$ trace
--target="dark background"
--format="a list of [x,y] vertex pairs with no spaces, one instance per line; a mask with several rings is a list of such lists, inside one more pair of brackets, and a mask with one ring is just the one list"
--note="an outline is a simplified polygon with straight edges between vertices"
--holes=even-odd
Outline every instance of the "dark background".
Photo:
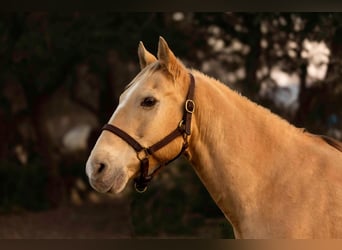
[[[328,135],[341,140],[342,94],[341,74],[342,42],[342,15],[337,13],[185,13],[178,12],[160,13],[95,13],[72,12],[65,14],[38,12],[23,13],[4,13],[0,15],[0,139],[0,238],[36,237],[40,238],[79,237],[205,237],[210,238],[233,237],[230,227],[188,164],[182,159],[162,171],[152,183],[148,192],[142,195],[134,193],[131,184],[124,193],[116,197],[97,194],[90,189],[85,173],[85,161],[98,136],[101,126],[108,121],[118,102],[118,98],[124,87],[139,71],[137,47],[139,41],[143,41],[147,49],[156,54],[158,37],[163,35],[176,55],[189,67],[195,68],[215,77],[254,101],[280,115],[296,126],[305,128],[311,132]],[[307,41],[323,42],[330,53],[327,61],[311,58],[322,53],[316,48],[307,53]],[[297,82],[288,82],[286,86],[279,86],[271,71],[274,67],[294,77]],[[321,79],[313,79],[310,75],[312,65],[319,67],[326,64],[327,74]],[[295,86],[298,93],[290,104],[286,102],[294,94],[290,86]],[[285,102],[278,102],[280,95]]]

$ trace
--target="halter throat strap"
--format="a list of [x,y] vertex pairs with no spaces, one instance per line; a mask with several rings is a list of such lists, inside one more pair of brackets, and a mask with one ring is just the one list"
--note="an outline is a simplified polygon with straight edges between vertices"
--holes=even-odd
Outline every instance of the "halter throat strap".
[[[136,140],[131,136],[121,129],[113,125],[109,124],[105,124],[101,130],[106,130],[111,132],[119,137],[132,147],[136,151],[138,160],[140,161],[140,175],[134,179],[135,183],[135,189],[139,192],[145,192],[148,184],[152,179],[154,175],[161,167],[165,166],[176,159],[183,154],[188,147],[188,137],[191,133],[191,125],[192,115],[195,110],[194,94],[195,88],[195,80],[192,74],[189,72],[190,79],[190,83],[188,91],[184,105],[183,117],[178,126],[174,130],[159,141],[147,148],[143,146]],[[162,163],[149,175],[149,156],[153,155],[157,151],[170,143],[179,136],[183,136],[184,141],[181,149],[179,153],[172,159]]]

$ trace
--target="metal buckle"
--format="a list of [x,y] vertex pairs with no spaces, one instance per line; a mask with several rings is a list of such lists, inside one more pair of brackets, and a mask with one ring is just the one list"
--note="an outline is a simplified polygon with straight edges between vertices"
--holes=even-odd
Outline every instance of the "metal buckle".
[[183,119],[179,122],[178,126],[181,130],[182,129],[184,125],[184,120]]
[[147,190],[147,186],[145,186],[142,190],[138,189],[137,184],[135,181],[134,186],[135,190],[139,193],[143,193]]
[[[148,158],[148,154],[149,156],[147,149],[148,148],[143,148],[142,150],[136,153],[137,155],[137,159],[138,157],[139,161],[143,161],[141,160]],[[140,155],[143,151],[145,155],[143,156],[145,157],[141,157],[141,155]]]
[[[187,99],[185,103],[185,108],[186,112],[190,113],[191,115],[195,110],[195,104],[193,100],[189,99]],[[193,104],[192,105],[192,108],[189,109],[189,103]]]

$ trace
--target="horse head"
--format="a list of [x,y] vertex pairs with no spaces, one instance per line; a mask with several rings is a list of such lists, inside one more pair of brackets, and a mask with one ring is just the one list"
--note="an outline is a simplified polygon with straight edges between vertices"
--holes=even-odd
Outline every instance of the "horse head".
[[[189,72],[186,68],[175,56],[161,36],[159,40],[157,58],[147,51],[141,41],[138,48],[138,53],[141,70],[138,74],[126,87],[120,97],[118,106],[109,120],[107,126],[102,132],[93,148],[86,164],[86,170],[91,186],[99,192],[106,192],[119,193],[124,189],[129,180],[139,175],[142,167],[142,160],[150,154],[148,158],[150,168],[146,172],[152,172],[161,162],[165,162],[177,156],[180,150],[184,145],[184,136],[175,135],[173,139],[154,152],[148,152],[149,145],[154,145],[177,128],[184,117],[184,103],[189,87]],[[138,149],[131,146],[130,141],[139,145]],[[116,128],[115,132],[111,133],[110,128]]]

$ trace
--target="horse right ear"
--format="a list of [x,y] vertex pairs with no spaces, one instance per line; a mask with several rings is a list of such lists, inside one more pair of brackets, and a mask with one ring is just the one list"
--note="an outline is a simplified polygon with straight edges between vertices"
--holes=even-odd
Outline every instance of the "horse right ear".
[[147,66],[148,65],[156,61],[157,61],[156,57],[146,50],[142,42],[140,41],[138,48],[138,53],[139,61],[141,69],[141,70]]

